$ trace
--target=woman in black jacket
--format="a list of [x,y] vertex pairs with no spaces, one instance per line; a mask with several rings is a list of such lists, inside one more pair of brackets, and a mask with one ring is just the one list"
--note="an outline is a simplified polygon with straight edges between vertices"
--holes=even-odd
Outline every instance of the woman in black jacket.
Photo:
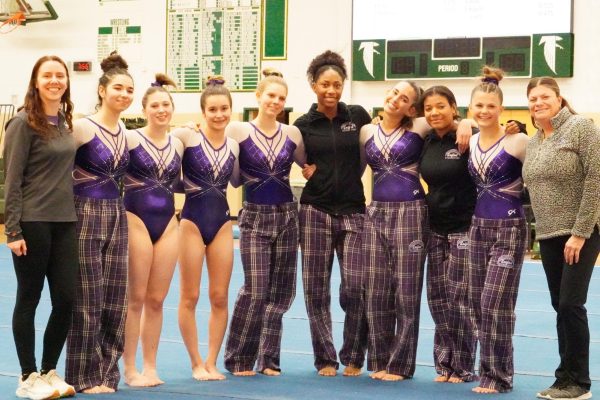
[[345,365],[344,375],[351,376],[359,375],[364,361],[367,342],[367,334],[363,287],[363,269],[361,259],[361,237],[365,207],[365,200],[361,178],[364,169],[359,150],[359,133],[362,126],[370,122],[371,118],[363,107],[355,105],[347,105],[340,101],[347,73],[344,60],[340,55],[331,51],[326,51],[313,59],[307,70],[308,80],[317,97],[317,103],[313,104],[308,112],[296,120],[295,124],[301,131],[306,148],[308,164],[316,164],[316,171],[312,174],[303,191],[300,202],[300,243],[302,252],[303,284],[315,359],[314,364],[321,376],[335,376],[338,368],[336,351],[333,343],[330,308],[330,280],[334,251],[338,255],[341,271],[340,303],[346,314],[344,325],[344,341],[340,354],[340,362]]

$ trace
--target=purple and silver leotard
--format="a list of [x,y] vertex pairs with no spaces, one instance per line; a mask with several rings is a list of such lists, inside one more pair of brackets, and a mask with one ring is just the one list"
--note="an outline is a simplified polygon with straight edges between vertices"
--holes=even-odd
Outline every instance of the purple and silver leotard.
[[226,139],[225,143],[217,149],[213,148],[202,132],[203,137],[199,145],[185,148],[182,165],[185,193],[185,202],[182,212],[182,218],[192,221],[198,228],[202,236],[205,245],[210,244],[213,240],[222,226],[231,218],[226,196],[226,191],[229,180],[233,171],[236,158],[228,144],[230,139]]
[[129,151],[130,160],[125,177],[125,192],[124,201],[126,210],[138,216],[142,221],[148,230],[152,243],[156,243],[163,233],[175,213],[174,200],[174,189],[179,179],[181,168],[181,157],[177,154],[170,137],[168,139],[168,144],[162,148],[158,148],[140,132],[136,131],[144,140],[148,144],[147,148],[141,144]]
[[96,135],[89,141],[80,146],[76,153],[73,175],[74,181],[74,192],[76,196],[100,199],[117,199],[120,195],[119,183],[125,173],[129,159],[129,155],[125,136],[120,125],[117,133],[113,134],[92,120],[87,118],[102,131],[109,144],[104,142]]
[[382,142],[380,148],[375,142],[375,136],[370,137],[365,143],[366,159],[374,174],[373,200],[391,202],[408,201],[424,199],[424,192],[419,179],[418,164],[424,141],[416,132],[406,131],[393,143],[393,136],[397,133],[397,129],[388,136],[379,131]]
[[250,203],[269,205],[275,205],[292,202],[293,198],[289,180],[291,166],[294,160],[294,152],[297,146],[288,136],[280,134],[281,124],[277,133],[270,139],[253,124],[258,142],[250,136],[239,143],[240,149],[239,164],[246,193],[246,201]]
[[477,201],[474,214],[475,217],[489,219],[518,218],[524,217],[521,196],[523,181],[521,175],[523,162],[506,152],[504,148],[499,148],[504,136],[484,152],[479,145],[472,149],[468,164],[469,172],[477,188]]

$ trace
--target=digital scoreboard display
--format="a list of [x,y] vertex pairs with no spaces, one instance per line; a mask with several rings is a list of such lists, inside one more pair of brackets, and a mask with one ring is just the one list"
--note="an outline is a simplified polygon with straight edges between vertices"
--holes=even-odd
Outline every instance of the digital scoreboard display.
[[[462,78],[479,76],[482,65],[495,65],[507,72],[507,76],[522,77],[546,75],[560,77],[573,76],[573,67],[572,0],[505,0],[501,8],[492,2],[465,0],[421,0],[417,2],[404,2],[400,8],[396,0],[353,0],[353,80],[368,81],[403,79]],[[406,18],[407,14],[424,18]]]

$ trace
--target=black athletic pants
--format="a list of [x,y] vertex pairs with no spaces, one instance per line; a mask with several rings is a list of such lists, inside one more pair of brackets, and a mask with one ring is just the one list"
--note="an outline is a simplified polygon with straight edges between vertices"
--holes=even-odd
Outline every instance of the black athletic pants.
[[555,374],[558,382],[565,383],[574,383],[589,390],[591,383],[589,373],[589,351],[590,337],[586,306],[588,289],[596,260],[600,250],[600,236],[597,227],[590,238],[586,240],[581,250],[578,263],[571,265],[566,264],[564,258],[564,247],[570,235],[547,239],[539,241],[542,261],[550,292],[552,305],[557,313],[557,328],[560,362]]
[[71,324],[73,303],[79,262],[75,226],[75,222],[20,222],[27,249],[27,255],[17,256],[13,253],[13,262],[17,280],[17,294],[12,323],[14,338],[22,373],[27,374],[37,371],[35,355],[35,336],[34,323],[36,309],[47,277],[49,285],[52,309],[45,331],[41,370],[55,369],[67,336]]

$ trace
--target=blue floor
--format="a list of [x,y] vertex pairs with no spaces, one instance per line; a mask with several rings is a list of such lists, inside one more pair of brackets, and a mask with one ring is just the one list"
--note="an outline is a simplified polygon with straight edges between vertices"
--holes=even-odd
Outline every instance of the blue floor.
[[[160,387],[144,389],[132,389],[122,383],[116,395],[77,395],[86,399],[219,399],[369,399],[451,399],[482,398],[469,390],[476,384],[457,385],[432,383],[435,373],[432,363],[433,324],[424,298],[422,312],[416,374],[413,379],[401,382],[387,382],[373,381],[365,374],[356,378],[341,377],[325,378],[317,376],[314,369],[308,324],[299,281],[297,296],[292,308],[285,316],[282,349],[282,364],[283,374],[279,377],[258,376],[249,378],[234,377],[228,374],[225,382],[198,382],[192,379],[187,355],[177,325],[178,277],[176,273],[171,290],[165,304],[165,319],[158,360],[159,374],[166,383]],[[551,309],[543,271],[539,262],[529,262],[524,266],[517,306],[517,326],[514,340],[516,377],[514,390],[509,394],[485,396],[485,398],[534,399],[536,392],[553,383],[553,371],[558,362],[554,313]],[[0,245],[0,379],[0,399],[16,399],[14,392],[19,369],[11,331],[11,318],[16,286],[10,254],[5,245]],[[590,370],[596,386],[600,380],[600,277],[596,272],[589,291],[588,306],[592,340]],[[206,284],[204,281],[198,310],[199,330],[202,354],[206,352],[206,323],[209,308],[206,293]],[[230,293],[230,310],[243,279],[238,251],[236,257]],[[334,332],[336,344],[340,345],[343,316],[336,293],[333,299]],[[49,296],[45,293],[38,310],[37,329],[45,327],[50,305]],[[336,264],[331,287],[338,288],[340,280]],[[60,358],[59,371],[64,370],[64,358]],[[42,330],[38,330],[38,343],[41,343]]]

